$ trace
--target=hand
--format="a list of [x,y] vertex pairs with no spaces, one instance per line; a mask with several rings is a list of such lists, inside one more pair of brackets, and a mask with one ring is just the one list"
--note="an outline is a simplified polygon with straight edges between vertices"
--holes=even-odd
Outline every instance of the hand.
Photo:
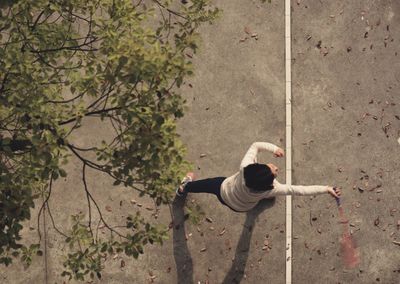
[[328,191],[330,195],[331,193],[332,197],[336,198],[340,198],[341,194],[341,189],[337,187],[335,189],[332,187],[328,187]]
[[283,157],[284,155],[284,153],[283,149],[279,148],[276,150],[275,149],[274,156],[277,157]]

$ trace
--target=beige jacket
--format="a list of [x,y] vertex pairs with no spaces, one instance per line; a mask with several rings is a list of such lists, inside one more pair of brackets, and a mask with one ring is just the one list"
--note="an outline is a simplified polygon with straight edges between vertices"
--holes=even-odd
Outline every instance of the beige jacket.
[[315,185],[309,186],[293,185],[281,184],[275,178],[273,185],[273,189],[262,192],[251,192],[249,188],[245,186],[244,173],[244,169],[248,164],[257,163],[257,155],[259,151],[266,151],[275,152],[278,148],[276,145],[264,142],[254,142],[245,155],[241,163],[239,172],[225,179],[221,186],[221,197],[228,206],[237,211],[247,211],[253,208],[261,199],[270,198],[280,195],[313,195],[325,193],[328,193],[328,186],[321,186]]

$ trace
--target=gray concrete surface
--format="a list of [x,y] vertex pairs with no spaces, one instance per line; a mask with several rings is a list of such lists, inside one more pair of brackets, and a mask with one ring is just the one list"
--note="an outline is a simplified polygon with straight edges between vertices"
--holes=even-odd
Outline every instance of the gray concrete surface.
[[[400,76],[399,44],[400,28],[400,3],[396,1],[303,1],[293,3],[292,25],[293,29],[293,157],[293,182],[303,184],[328,184],[341,186],[344,192],[343,205],[352,224],[353,236],[359,247],[361,263],[358,269],[350,270],[343,269],[338,241],[341,227],[337,222],[337,211],[334,204],[328,197],[306,198],[296,198],[294,204],[293,234],[298,237],[294,242],[293,275],[296,283],[399,283],[400,247],[391,242],[400,239],[397,223],[400,218],[400,195],[398,191],[400,182],[399,166],[400,148],[396,140],[399,136],[400,122],[395,116],[400,114],[400,98],[398,92]],[[380,222],[377,226],[373,223],[378,217]],[[383,129],[389,123],[386,135]]]
[[[215,1],[216,5],[224,10],[222,17],[215,24],[202,29],[203,39],[199,55],[195,58],[196,76],[190,79],[182,91],[188,102],[186,117],[179,123],[183,141],[188,145],[188,159],[195,164],[195,172],[199,178],[230,175],[237,172],[241,159],[253,141],[269,141],[282,146],[284,139],[284,38],[283,3],[262,4],[258,1],[249,1],[245,3],[229,1]],[[167,207],[161,211],[159,221],[168,225],[174,215],[175,224],[168,241],[161,247],[148,247],[145,254],[138,261],[130,260],[122,255],[117,255],[107,260],[101,283],[150,283],[152,274],[154,283],[206,283],[237,283],[241,282],[256,283],[265,282],[284,283],[284,227],[284,199],[263,204],[247,214],[235,213],[224,207],[213,196],[199,195],[195,196],[189,195],[187,202],[199,203],[213,223],[202,220],[198,226],[184,221],[183,202],[174,202],[171,213]],[[45,283],[45,274],[49,283],[62,283],[63,279],[59,275],[62,270],[63,254],[67,249],[63,241],[63,237],[56,233],[47,218],[47,274],[44,264],[44,258],[40,258],[27,270],[17,263],[6,269],[0,269],[0,280],[5,283]],[[55,221],[61,230],[65,230],[70,224],[69,216],[87,209],[81,179],[81,164],[72,159],[66,180],[56,183],[50,204]],[[122,188],[114,188],[108,179],[88,171],[88,185],[101,207],[110,206],[112,213],[104,210],[106,220],[116,223],[129,213],[134,213],[138,208],[129,203],[129,199],[140,199],[135,194]],[[98,133],[107,133],[107,124],[84,129],[77,137],[82,147],[99,138]],[[149,200],[141,200],[142,208],[152,206]],[[284,160],[275,161],[284,172]],[[271,155],[265,154],[260,161],[271,160]],[[262,250],[267,239],[271,249]],[[125,260],[125,266],[121,268],[121,260]],[[199,158],[204,153],[208,156]]]
[[[341,231],[334,200],[328,196],[295,197],[293,224],[293,283],[400,283],[399,248],[392,241],[399,241],[400,206],[398,162],[400,147],[396,141],[400,135],[399,104],[400,62],[398,58],[400,2],[394,1],[360,1],[294,0],[292,4],[293,67],[293,184],[328,184],[341,186],[344,191],[343,204],[352,225],[353,235],[359,246],[361,257],[360,267],[354,270],[343,269],[338,241]],[[262,5],[257,1],[220,1],[214,3],[223,9],[223,16],[212,26],[203,27],[203,41],[199,54],[195,59],[196,75],[182,88],[188,104],[185,118],[178,124],[182,138],[188,147],[188,159],[194,163],[197,177],[226,176],[235,173],[246,150],[253,141],[268,141],[283,147],[285,139],[284,70],[284,13],[283,0]],[[93,283],[151,283],[151,275],[155,283],[285,283],[285,199],[277,198],[275,202],[266,202],[247,214],[234,213],[220,204],[214,196],[189,195],[186,201],[200,204],[213,223],[203,220],[198,226],[184,221],[183,200],[178,200],[160,212],[159,222],[168,224],[174,218],[169,240],[161,247],[148,247],[145,254],[137,262],[118,254],[107,260],[102,280]],[[110,206],[112,212],[105,210],[105,218],[114,223],[139,209],[130,200],[139,200],[145,215],[153,212],[143,208],[152,206],[150,200],[140,200],[135,193],[125,189],[112,187],[108,179],[88,172],[88,183],[101,207]],[[86,208],[78,161],[71,161],[68,179],[57,183],[50,203],[53,215],[62,231],[70,224],[69,216]],[[36,259],[29,269],[17,263],[6,269],[0,268],[0,283],[46,283],[45,257]],[[66,249],[62,236],[55,232],[47,216],[47,283],[61,283],[62,255]],[[96,137],[90,134],[107,131],[107,125],[99,125],[80,136],[82,147]],[[277,160],[267,153],[261,155],[261,162],[273,161],[284,174],[284,160]],[[27,225],[24,230],[24,237],[34,243],[38,234]],[[246,34],[245,26],[247,31],[259,35],[257,40]],[[271,250],[262,250],[265,240],[269,243]]]

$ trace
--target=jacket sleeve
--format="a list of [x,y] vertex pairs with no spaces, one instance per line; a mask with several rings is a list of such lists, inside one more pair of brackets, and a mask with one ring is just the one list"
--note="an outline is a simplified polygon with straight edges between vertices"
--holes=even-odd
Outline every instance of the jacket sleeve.
[[328,190],[329,186],[313,185],[308,186],[298,185],[293,185],[281,184],[276,181],[274,184],[274,189],[271,190],[270,195],[270,196],[283,195],[316,195],[326,193],[328,193]]
[[241,164],[240,165],[240,169],[242,169],[247,166],[247,165],[252,164],[257,162],[257,155],[259,151],[266,151],[275,152],[279,147],[273,144],[265,142],[254,142],[250,147],[242,160]]

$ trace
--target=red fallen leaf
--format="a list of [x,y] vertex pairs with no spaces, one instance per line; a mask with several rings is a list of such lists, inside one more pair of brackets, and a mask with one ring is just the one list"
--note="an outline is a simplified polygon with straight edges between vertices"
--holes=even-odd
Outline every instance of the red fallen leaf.
[[380,222],[379,215],[374,221],[374,225],[377,226],[381,223]]
[[107,205],[106,207],[105,205],[105,209],[109,212],[112,212],[112,210],[111,206]]

